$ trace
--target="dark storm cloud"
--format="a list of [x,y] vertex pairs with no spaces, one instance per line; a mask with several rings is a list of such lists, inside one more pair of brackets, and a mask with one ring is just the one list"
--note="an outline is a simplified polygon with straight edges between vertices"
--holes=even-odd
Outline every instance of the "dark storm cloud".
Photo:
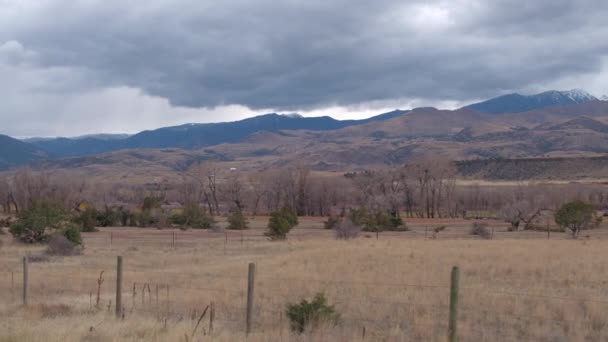
[[603,0],[553,1],[352,1],[341,0],[311,1],[190,1],[98,1],[76,2],[63,0],[44,1],[6,1],[0,13],[0,41],[16,41],[35,56],[27,63],[34,68],[69,70],[73,91],[123,86],[141,89],[147,94],[167,98],[174,106],[211,107],[236,104],[255,109],[303,110],[335,105],[355,105],[373,101],[401,99],[422,99],[430,102],[448,100],[464,101],[491,96],[505,91],[534,88],[570,77],[600,72],[608,49],[608,2]]

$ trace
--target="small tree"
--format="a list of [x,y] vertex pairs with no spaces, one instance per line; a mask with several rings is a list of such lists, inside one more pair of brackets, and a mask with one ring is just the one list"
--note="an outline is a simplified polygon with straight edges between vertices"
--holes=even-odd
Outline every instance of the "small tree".
[[488,228],[488,224],[476,222],[472,224],[471,233],[472,235],[476,235],[484,239],[490,239],[492,238],[492,234]]
[[328,305],[324,294],[319,293],[315,295],[312,301],[303,300],[298,304],[288,304],[287,307],[286,314],[290,322],[291,330],[298,333],[302,333],[307,329],[315,329],[325,323],[329,323],[335,325],[339,322],[340,316],[332,305]]
[[577,238],[581,230],[589,228],[594,223],[594,214],[595,210],[593,205],[583,201],[578,200],[563,204],[555,214],[555,222],[562,227],[570,230],[574,239]]
[[50,232],[60,228],[66,223],[67,215],[65,209],[59,204],[47,201],[37,201],[31,205],[29,209],[20,212],[17,222],[11,225],[10,231],[14,238],[25,243],[38,243],[47,242]]
[[93,232],[97,231],[96,227],[98,215],[97,210],[93,208],[87,208],[79,213],[79,215],[75,217],[73,221],[81,227],[81,231],[86,232]]
[[240,209],[236,208],[227,218],[228,222],[228,229],[237,230],[244,230],[249,228],[248,225],[249,223],[247,219]]
[[185,228],[186,227],[197,229],[206,229],[211,228],[214,223],[213,217],[207,214],[205,210],[196,203],[188,203],[183,207],[182,211],[171,216],[171,222]]
[[285,240],[290,230],[298,224],[298,220],[296,214],[289,209],[285,208],[284,209],[277,211],[271,213],[267,232],[264,234],[272,240]]
[[361,227],[356,225],[349,219],[346,219],[336,225],[333,230],[334,230],[335,238],[341,240],[347,240],[354,239],[358,237],[361,231]]

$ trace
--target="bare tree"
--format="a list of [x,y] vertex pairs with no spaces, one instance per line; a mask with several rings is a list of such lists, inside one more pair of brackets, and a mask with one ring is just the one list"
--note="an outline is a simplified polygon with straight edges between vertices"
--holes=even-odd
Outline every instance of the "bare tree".
[[227,176],[224,181],[221,185],[220,190],[223,198],[230,203],[231,207],[236,210],[241,211],[245,208],[243,199],[244,193],[244,186],[237,172],[233,172]]
[[249,193],[251,196],[251,207],[252,215],[255,216],[257,215],[262,199],[265,195],[267,190],[263,182],[263,178],[260,173],[249,175],[248,179]]
[[5,177],[1,178],[0,179],[0,202],[4,213],[10,213],[11,205],[10,197],[11,195],[9,184]]
[[515,202],[506,204],[500,209],[500,214],[503,219],[511,225],[510,230],[515,231],[520,230],[522,223],[525,231],[541,213],[542,209],[537,207],[529,201],[525,200],[516,200]]
[[218,192],[218,169],[212,164],[203,164],[201,163],[188,170],[185,175],[190,178],[198,182],[202,196],[208,207],[210,215],[218,214],[220,210]]

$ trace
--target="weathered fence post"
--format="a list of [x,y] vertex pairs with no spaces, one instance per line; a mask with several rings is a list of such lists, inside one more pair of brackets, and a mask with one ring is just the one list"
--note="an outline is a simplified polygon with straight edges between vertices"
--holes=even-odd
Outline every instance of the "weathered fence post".
[[116,295],[115,306],[116,304],[115,311],[116,317],[119,318],[121,317],[122,305],[122,269],[123,263],[122,256],[117,256],[117,262],[116,285]]
[[213,325],[215,317],[215,305],[213,301],[210,303],[210,307],[209,326],[209,334],[212,334],[213,332]]
[[492,226],[491,234],[491,238],[493,241],[494,236],[494,232],[495,228],[493,227]]
[[172,232],[172,248],[175,248],[175,232]]
[[250,334],[252,326],[253,308],[254,293],[255,275],[255,263],[249,263],[248,273],[247,296],[246,320],[246,335]]
[[448,342],[458,342],[457,333],[458,307],[459,295],[459,281],[460,275],[458,266],[454,266],[451,273],[450,301],[449,308],[449,321]]
[[23,306],[27,306],[28,304],[28,280],[29,276],[28,271],[29,273],[28,266],[28,257],[24,255],[23,260],[23,285],[22,298],[22,302]]
[[110,246],[112,246],[113,240],[113,232],[110,232]]

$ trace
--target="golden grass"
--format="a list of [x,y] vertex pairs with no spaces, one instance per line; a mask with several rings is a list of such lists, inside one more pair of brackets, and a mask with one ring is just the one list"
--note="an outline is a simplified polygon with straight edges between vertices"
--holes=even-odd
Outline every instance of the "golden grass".
[[[238,234],[234,232],[226,246],[223,233],[199,232],[178,232],[177,248],[171,248],[170,231],[112,229],[116,235],[110,247],[107,230],[85,235],[86,250],[82,256],[59,258],[30,265],[30,304],[28,308],[20,307],[21,267],[19,258],[27,253],[39,253],[42,247],[25,247],[11,243],[6,235],[0,251],[0,293],[0,341],[186,341],[186,334],[190,338],[200,312],[213,300],[217,308],[214,332],[209,335],[207,317],[193,338],[197,341],[244,341],[247,264],[254,261],[257,266],[254,331],[248,341],[362,341],[365,328],[365,341],[445,341],[450,271],[454,264],[461,268],[461,295],[459,325],[460,341],[594,341],[608,338],[608,319],[605,314],[608,304],[607,257],[608,239],[574,241],[561,238],[554,240],[505,238],[489,241],[456,238],[429,240],[421,238],[420,231],[404,233],[402,237],[386,236],[379,239],[362,237],[354,241],[333,241],[329,232],[319,230],[320,222],[305,220],[302,225],[311,229],[297,228],[293,234],[302,237],[284,242],[269,242],[253,237],[261,232],[262,223],[254,222],[254,230],[246,232],[242,244]],[[286,303],[310,297],[322,291],[343,316],[340,325],[298,336],[291,334],[284,313]],[[114,319],[113,312],[116,254],[124,257],[124,320]],[[100,309],[94,308],[97,279],[101,271],[105,270]],[[152,291],[142,291],[147,283]]]

